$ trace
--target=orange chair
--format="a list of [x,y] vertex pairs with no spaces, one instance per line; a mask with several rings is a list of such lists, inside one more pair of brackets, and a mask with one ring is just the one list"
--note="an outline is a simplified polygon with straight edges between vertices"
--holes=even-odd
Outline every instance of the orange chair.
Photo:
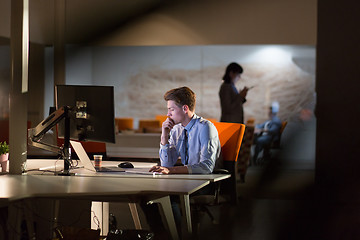
[[213,195],[200,195],[192,196],[190,200],[192,205],[195,218],[195,224],[198,224],[194,229],[196,233],[199,229],[199,225],[200,221],[195,217],[199,216],[198,212],[204,212],[208,214],[208,215],[214,224],[215,222],[214,218],[208,208],[210,206],[221,204],[219,203],[226,201],[224,198],[220,200],[220,183],[221,185],[221,194],[225,194],[230,196],[230,201],[233,203],[237,203],[237,197],[238,199],[236,184],[236,174],[235,169],[238,156],[240,149],[241,144],[245,129],[245,124],[233,123],[215,122],[214,124],[218,131],[221,148],[221,154],[220,161],[222,161],[222,166],[224,169],[215,169],[213,173],[224,173],[224,170],[225,169],[227,173],[231,173],[231,177],[228,179],[213,183],[215,191]]
[[115,118],[115,126],[117,127],[117,131],[130,130],[131,130],[135,127],[133,127],[133,122],[134,122],[133,118]]
[[255,118],[252,118],[252,117],[248,119],[246,123],[246,127],[247,126],[249,125],[254,126],[255,122]]
[[161,124],[159,120],[155,119],[141,119],[143,120],[139,120],[139,132],[149,133],[160,132],[161,132]]
[[207,118],[207,120],[211,121],[213,123],[218,122],[218,120],[214,118]]
[[[230,196],[233,203],[237,202],[236,174],[236,165],[245,129],[245,124],[233,123],[216,122],[214,124],[218,131],[221,148],[221,155],[219,161],[222,161],[217,165],[224,169],[231,174],[230,178],[222,181],[222,192]],[[221,168],[219,172],[216,168],[213,173],[222,173]]]
[[273,141],[267,146],[264,147],[263,152],[263,157],[257,159],[257,164],[262,165],[268,161],[272,158],[271,149],[280,149],[281,139],[282,134],[287,124],[287,121],[283,121],[280,129],[278,138]]
[[161,127],[163,122],[167,119],[167,115],[157,115],[156,114],[155,119],[159,120],[160,124],[160,128]]
[[236,203],[238,198],[237,194],[236,181],[236,173],[237,161],[241,145],[245,130],[245,124],[235,123],[215,122],[214,124],[218,131],[221,147],[221,156],[222,160],[223,168],[227,170],[232,174],[231,178],[226,181],[222,184],[224,186],[223,189],[224,192],[230,194],[233,203]]
[[217,129],[221,146],[222,156],[224,162],[236,162],[238,157],[238,155],[240,148],[245,129],[245,124],[235,123],[215,122],[214,124]]
[[276,138],[275,142],[274,140],[271,146],[271,148],[280,148],[281,137],[284,130],[287,124],[287,121],[283,121],[282,124],[281,129],[280,127],[279,136],[277,140]]

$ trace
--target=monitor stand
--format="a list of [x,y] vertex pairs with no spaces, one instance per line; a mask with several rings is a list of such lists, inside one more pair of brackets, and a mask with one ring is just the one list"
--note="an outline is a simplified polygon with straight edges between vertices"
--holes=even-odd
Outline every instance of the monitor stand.
[[64,146],[62,152],[62,154],[64,162],[64,167],[63,171],[56,174],[56,175],[63,176],[71,176],[75,175],[74,173],[70,173],[70,168],[72,160],[71,159],[70,137],[70,122],[69,111],[69,107],[64,107],[65,119],[65,125],[64,142]]

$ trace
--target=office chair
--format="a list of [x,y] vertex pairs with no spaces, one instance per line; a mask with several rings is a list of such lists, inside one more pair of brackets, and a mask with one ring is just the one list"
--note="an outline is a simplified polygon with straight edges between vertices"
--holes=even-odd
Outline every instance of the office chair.
[[283,121],[282,124],[281,128],[280,129],[279,136],[276,140],[272,142],[271,148],[280,148],[281,137],[284,130],[288,122],[287,121]]
[[[9,145],[9,119],[4,119],[0,120],[0,142],[6,141]],[[27,129],[31,128],[31,121],[27,121]]]
[[246,127],[240,149],[238,163],[238,171],[240,174],[240,180],[241,182],[245,182],[245,177],[247,170],[248,166],[251,165],[251,148],[253,144],[255,127],[253,122],[248,122],[246,123]]
[[[206,212],[214,224],[217,223],[208,208],[210,206],[218,205],[224,202],[228,202],[237,203],[236,172],[236,164],[241,144],[245,129],[245,124],[233,123],[215,122],[214,124],[218,131],[221,147],[221,156],[219,160],[222,161],[222,168],[218,168],[214,169],[213,174],[219,174],[230,173],[231,177],[228,179],[213,183],[214,191],[212,195],[203,195],[191,196],[190,200],[192,207],[194,210],[195,220],[199,213]],[[199,220],[197,219],[196,223],[197,225],[194,229],[198,230],[199,226]],[[225,195],[229,196],[227,200]]]
[[156,114],[155,119],[159,120],[160,124],[160,128],[161,127],[163,122],[167,119],[167,115],[157,115]]
[[211,121],[213,123],[218,122],[218,120],[214,118],[207,118],[207,120]]
[[148,133],[161,133],[161,124],[159,120],[155,119],[140,119],[139,122],[139,132]]
[[259,158],[258,157],[257,164],[261,165],[265,164],[265,162],[271,159],[271,149],[280,149],[281,145],[280,146],[281,141],[281,137],[284,130],[288,122],[287,121],[283,121],[280,129],[278,138],[273,141],[267,146],[264,147],[263,152],[263,156]]
[[[106,143],[102,142],[86,141],[81,141],[81,143],[83,147],[91,160],[95,154],[96,155],[103,155],[103,159],[106,159],[107,155],[106,154]],[[61,147],[64,143],[64,139],[58,137],[58,128],[56,125],[56,132],[57,146]],[[76,151],[72,150],[72,154],[76,153],[74,152]]]
[[134,127],[133,126],[134,119],[132,118],[115,118],[115,125],[117,129],[117,131],[122,132],[120,131],[129,130],[133,130]]

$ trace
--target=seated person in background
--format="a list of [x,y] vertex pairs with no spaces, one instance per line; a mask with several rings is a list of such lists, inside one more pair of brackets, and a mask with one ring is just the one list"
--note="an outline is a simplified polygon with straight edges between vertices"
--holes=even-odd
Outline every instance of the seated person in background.
[[[163,122],[159,155],[160,157],[161,166],[155,166],[149,170],[155,172],[159,172],[165,174],[211,174],[214,168],[216,161],[220,155],[221,147],[216,127],[209,121],[195,114],[196,95],[192,90],[187,87],[181,87],[167,91],[163,97],[167,103],[168,112],[167,114],[168,118]],[[175,166],[180,155],[183,166]]]
[[257,124],[255,127],[254,144],[256,144],[253,159],[253,163],[256,164],[257,159],[260,152],[266,147],[271,146],[269,145],[279,137],[280,131],[282,124],[281,120],[277,117],[277,114],[279,110],[279,106],[278,102],[273,102],[271,107],[269,109],[269,120],[261,124]]

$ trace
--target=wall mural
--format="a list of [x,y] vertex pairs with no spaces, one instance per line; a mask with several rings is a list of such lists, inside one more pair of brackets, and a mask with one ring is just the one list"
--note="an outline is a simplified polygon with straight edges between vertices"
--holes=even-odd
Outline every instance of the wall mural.
[[[154,69],[136,74],[127,81],[126,89],[128,89],[127,94],[116,94],[116,102],[127,103],[123,105],[117,105],[117,109],[123,117],[130,116],[140,118],[151,118],[158,114],[166,114],[166,104],[162,97],[167,90],[173,88],[181,86],[188,86],[193,89],[197,95],[197,105],[196,110],[197,114],[207,118],[220,119],[220,104],[218,94],[224,67],[209,67],[200,71],[179,69],[171,70]],[[251,118],[255,118],[256,122],[263,122],[267,117],[267,110],[272,101],[278,101],[280,105],[279,117],[284,120],[296,121],[304,109],[308,109],[313,110],[314,102],[314,77],[300,69],[296,64],[293,63],[288,65],[280,67],[269,64],[242,64],[244,69],[244,73],[237,85],[238,88],[254,86],[254,88],[248,91],[247,101],[244,105],[245,119]]]
[[110,85],[115,87],[115,117],[132,117],[135,121],[135,128],[138,119],[151,119],[158,115],[163,115],[167,114],[166,103],[163,99],[164,92],[172,88],[186,86],[190,87],[197,95],[196,113],[206,118],[220,119],[220,105],[218,93],[226,66],[231,62],[236,62],[242,65],[244,69],[241,79],[237,84],[238,88],[254,86],[248,93],[247,100],[244,106],[245,121],[250,118],[254,118],[256,123],[262,122],[267,119],[267,111],[272,101],[278,101],[280,105],[279,117],[283,120],[292,121],[297,121],[301,120],[304,109],[310,117],[315,107],[315,47],[309,46],[296,46],[243,45],[229,45],[224,46],[170,46],[92,47],[79,48],[73,47],[67,56],[66,77],[67,84],[86,84],[90,83],[96,85]]
[[[189,86],[197,95],[196,113],[206,118],[220,119],[220,103],[218,93],[226,66],[233,61],[242,65],[245,70],[237,84],[238,88],[254,86],[248,93],[247,101],[244,105],[245,121],[250,118],[254,118],[256,123],[261,122],[267,119],[267,111],[272,101],[278,101],[280,105],[279,117],[283,120],[292,121],[300,121],[304,119],[304,110],[311,118],[315,105],[315,47],[303,46],[276,46],[277,50],[268,51],[269,46],[265,45],[245,46],[175,46],[153,47],[99,47],[90,50],[93,57],[92,64],[92,84],[115,86],[115,108],[117,117],[132,117],[136,120],[153,118],[157,115],[166,115],[166,103],[163,99],[164,93],[169,89],[182,86]],[[76,83],[78,78],[71,79],[71,73],[68,78],[69,83]],[[79,60],[72,59],[72,69],[76,67]],[[266,47],[267,55],[262,54]],[[279,56],[279,50],[283,56]]]
[[[220,119],[220,106],[218,94],[222,76],[228,63],[235,61],[242,65],[244,69],[241,80],[237,84],[238,89],[247,86],[256,86],[248,92],[247,101],[244,105],[245,121],[249,118],[255,118],[256,122],[263,122],[267,117],[267,109],[272,101],[278,101],[280,105],[279,115],[282,120],[295,121],[300,121],[311,116],[315,106],[315,47],[309,46],[275,46],[290,56],[283,62],[279,62],[273,51],[269,57],[259,54],[260,50],[269,46],[256,45],[242,46],[180,46],[146,47],[72,47],[68,49],[67,56],[66,78],[67,84],[80,84],[111,85],[115,87],[115,109],[117,117],[133,117],[135,120],[153,118],[157,115],[166,115],[166,104],[163,98],[164,93],[169,89],[182,86],[188,86],[194,90],[197,95],[197,114],[207,118]],[[4,58],[1,71],[2,86],[1,91],[1,117],[7,117],[8,111],[8,96],[4,93],[9,77],[7,58]],[[51,104],[53,97],[49,95],[49,99],[45,99],[46,103]],[[43,112],[48,113],[48,106]],[[52,82],[52,78],[45,81]],[[6,54],[9,49],[4,49]],[[270,59],[264,61],[265,57]]]

